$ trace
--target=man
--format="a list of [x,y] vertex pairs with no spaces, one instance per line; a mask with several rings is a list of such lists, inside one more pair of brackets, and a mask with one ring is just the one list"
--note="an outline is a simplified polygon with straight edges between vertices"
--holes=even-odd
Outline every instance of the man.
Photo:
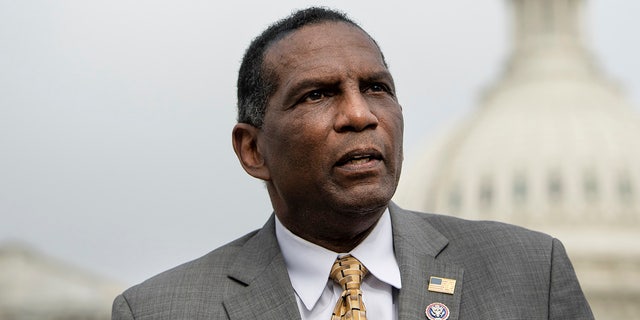
[[264,180],[275,212],[265,226],[198,259],[161,274],[124,292],[114,302],[113,319],[461,319],[592,319],[591,313],[561,243],[548,236],[516,227],[492,222],[471,222],[449,217],[405,211],[390,202],[401,172],[403,120],[393,80],[379,47],[369,35],[341,13],[312,7],[296,13],[270,27],[252,42],[241,65],[238,82],[239,120],[233,131],[233,147],[243,168],[252,176]]

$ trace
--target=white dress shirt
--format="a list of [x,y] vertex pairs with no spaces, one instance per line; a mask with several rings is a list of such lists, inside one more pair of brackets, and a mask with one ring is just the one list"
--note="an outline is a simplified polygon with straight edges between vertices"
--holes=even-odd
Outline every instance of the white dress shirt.
[[355,257],[369,269],[369,275],[365,277],[361,287],[363,294],[363,302],[367,310],[367,320],[390,320],[397,319],[396,291],[401,288],[401,280],[399,268],[394,254],[392,229],[390,215],[387,209],[369,235],[358,246],[348,253],[336,253],[298,237],[283,226],[276,216],[276,236],[285,261],[291,283],[295,291],[297,301],[302,320],[329,320],[336,304],[342,293],[342,288],[329,278],[330,270],[337,257],[349,254]]

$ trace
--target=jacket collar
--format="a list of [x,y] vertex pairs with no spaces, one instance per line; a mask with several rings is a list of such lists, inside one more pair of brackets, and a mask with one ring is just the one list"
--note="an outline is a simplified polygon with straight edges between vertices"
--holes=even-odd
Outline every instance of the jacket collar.
[[294,292],[291,286],[286,267],[275,236],[275,223],[273,214],[263,228],[247,241],[239,252],[230,269],[229,278],[240,283],[245,286],[238,294],[224,298],[223,303],[230,319],[300,319]]

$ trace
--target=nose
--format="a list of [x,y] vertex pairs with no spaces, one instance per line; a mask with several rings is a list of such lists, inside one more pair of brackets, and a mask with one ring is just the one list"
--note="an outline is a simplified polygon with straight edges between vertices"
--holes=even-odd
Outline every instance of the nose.
[[350,94],[345,94],[343,101],[339,104],[335,125],[335,130],[338,132],[354,131],[359,132],[371,128],[376,128],[379,122],[377,116],[372,112],[371,105],[359,90],[353,90],[357,91]]

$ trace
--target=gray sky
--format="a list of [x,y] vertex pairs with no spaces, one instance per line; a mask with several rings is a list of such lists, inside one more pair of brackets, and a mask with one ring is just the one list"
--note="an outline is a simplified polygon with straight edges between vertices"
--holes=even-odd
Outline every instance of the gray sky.
[[[432,134],[471,110],[482,87],[497,77],[508,50],[507,18],[502,0],[404,1],[392,5],[365,1],[235,1],[224,4],[214,1],[86,1],[22,1],[0,0],[0,231],[0,240],[19,240],[51,255],[131,285],[172,266],[199,256],[263,224],[271,211],[265,188],[242,171],[230,146],[230,131],[235,122],[235,81],[240,59],[250,40],[271,22],[297,9],[316,3],[345,10],[379,42],[391,66],[405,114],[405,147],[408,160]],[[640,44],[638,40],[640,2],[627,0],[590,0],[587,14],[588,40],[605,71],[624,86],[633,104],[640,107]]]

